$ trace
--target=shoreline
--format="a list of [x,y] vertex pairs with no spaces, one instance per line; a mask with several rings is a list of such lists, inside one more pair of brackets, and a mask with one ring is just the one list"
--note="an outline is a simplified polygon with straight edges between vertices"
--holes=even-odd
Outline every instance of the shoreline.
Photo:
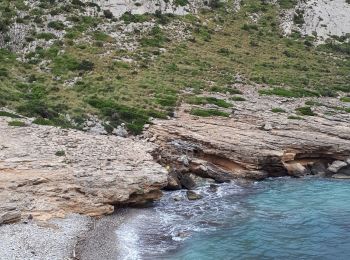
[[113,260],[117,259],[118,253],[118,243],[117,238],[115,234],[115,230],[123,223],[124,223],[129,214],[129,208],[121,208],[112,214],[93,220],[93,227],[89,230],[81,237],[78,240],[74,247],[75,259],[93,260],[98,259],[109,260]]
[[53,219],[47,222],[38,222],[30,220],[19,223],[9,224],[0,226],[0,235],[1,239],[0,248],[0,259],[5,259],[9,260],[16,259],[74,259],[74,249],[76,244],[80,237],[90,230],[93,219],[82,215],[73,214],[61,219]]

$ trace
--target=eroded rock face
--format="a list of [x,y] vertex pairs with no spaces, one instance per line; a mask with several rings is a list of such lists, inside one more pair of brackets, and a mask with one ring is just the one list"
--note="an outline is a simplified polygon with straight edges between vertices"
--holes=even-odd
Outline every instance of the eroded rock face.
[[[284,176],[292,176],[297,177],[310,174],[328,175],[327,167],[337,160],[344,162],[350,157],[350,118],[348,113],[334,114],[330,116],[326,109],[338,100],[330,98],[321,98],[319,102],[330,105],[314,108],[317,116],[304,116],[302,120],[293,120],[288,117],[296,112],[297,107],[304,106],[307,99],[289,99],[273,96],[259,96],[256,88],[242,85],[240,89],[247,101],[235,103],[235,112],[229,118],[215,117],[204,118],[193,116],[188,113],[191,108],[187,105],[183,105],[177,113],[177,118],[166,121],[157,119],[149,131],[160,147],[156,157],[165,165],[171,165],[173,169],[186,167],[180,159],[185,154],[189,160],[188,172],[192,172],[203,177],[209,177],[221,182],[234,178],[240,178],[263,179],[267,177]],[[277,107],[282,108],[285,113],[274,113],[270,110]],[[229,101],[225,94],[219,94],[216,96]],[[262,127],[270,124],[271,128],[267,131]]]
[[155,148],[152,144],[127,138],[89,134],[80,131],[59,129],[54,127],[48,127],[33,125],[25,127],[12,127],[8,126],[9,119],[0,118],[0,222],[12,222],[18,220],[21,214],[23,219],[31,214],[35,219],[44,220],[54,217],[62,217],[69,213],[77,213],[96,216],[112,213],[115,205],[126,204],[130,203],[135,204],[143,203],[157,199],[161,196],[160,189],[167,184],[167,171],[154,161],[150,153]]
[[[309,35],[313,35],[318,37],[318,40],[322,42],[333,35],[342,36],[350,32],[350,4],[345,0],[310,0],[306,1],[299,1],[295,8],[291,10],[283,10],[282,17],[281,26],[285,34],[291,34],[293,30],[299,30],[302,34]],[[293,22],[293,18],[296,13],[302,14],[303,22],[299,27]]]
[[162,1],[164,0],[157,1],[141,0],[136,2],[129,0],[95,0],[94,2],[100,6],[102,10],[110,10],[115,17],[121,17],[125,12],[129,12],[133,14],[140,14],[160,12],[164,13],[168,13],[178,15],[183,15],[187,14],[191,12],[196,12],[198,8],[204,6],[203,1],[193,0],[188,1],[188,3],[184,6],[179,5],[175,3],[176,2],[171,0],[169,1]]

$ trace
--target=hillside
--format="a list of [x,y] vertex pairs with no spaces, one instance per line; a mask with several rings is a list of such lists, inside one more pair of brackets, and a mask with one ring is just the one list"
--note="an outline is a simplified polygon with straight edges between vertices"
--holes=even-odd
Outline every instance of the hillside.
[[[33,123],[77,128],[88,130],[94,115],[99,118],[106,131],[111,133],[120,123],[125,123],[132,134],[139,134],[150,117],[161,118],[172,117],[176,106],[183,102],[198,104],[210,103],[219,107],[234,107],[236,95],[241,93],[234,88],[234,83],[258,84],[260,95],[277,95],[290,97],[321,96],[337,97],[347,102],[350,89],[350,56],[347,30],[350,26],[343,26],[332,35],[334,24],[347,24],[349,17],[344,13],[350,5],[341,0],[335,1],[333,6],[320,5],[316,8],[326,8],[327,14],[337,13],[337,7],[342,6],[342,16],[329,22],[330,31],[321,33],[319,28],[325,28],[322,24],[315,28],[309,11],[311,3],[300,3],[282,0],[275,2],[254,0],[221,2],[216,0],[206,2],[179,0],[164,2],[140,1],[135,3],[126,1],[96,1],[92,2],[43,0],[39,1],[5,0],[0,5],[1,18],[0,23],[0,105],[15,110],[24,115],[37,118]],[[232,95],[230,102],[195,97],[203,93],[213,94],[222,92]],[[347,103],[342,101],[338,111],[349,111]],[[292,14],[293,21],[288,23],[288,15]]]

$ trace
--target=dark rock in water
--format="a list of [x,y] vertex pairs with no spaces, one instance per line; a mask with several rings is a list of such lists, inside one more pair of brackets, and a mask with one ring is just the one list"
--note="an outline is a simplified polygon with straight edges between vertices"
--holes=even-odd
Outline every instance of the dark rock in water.
[[218,185],[212,184],[210,184],[209,191],[212,192],[217,192],[218,190]]
[[168,183],[166,187],[164,188],[167,190],[178,190],[182,188],[182,186],[177,174],[174,172],[173,172],[168,175]]
[[300,163],[289,163],[291,164],[286,164],[285,166],[288,171],[288,173],[290,176],[297,177],[301,177],[310,174],[310,170],[308,169]]
[[196,187],[196,184],[194,180],[191,176],[190,174],[183,174],[181,175],[180,176],[180,181],[182,186],[187,189],[192,189]]
[[175,236],[182,238],[188,237],[190,234],[190,233],[186,231],[182,231],[180,232]]
[[314,175],[322,176],[326,176],[327,170],[325,163],[321,162],[315,162],[311,167],[311,174]]
[[182,199],[183,198],[179,196],[175,196],[173,197],[174,201],[181,201]]
[[338,174],[346,175],[350,176],[350,165],[349,165],[345,167],[344,167],[338,171]]
[[202,197],[201,195],[196,193],[197,192],[192,191],[188,190],[190,191],[187,191],[187,198],[190,200],[197,200],[202,198]]

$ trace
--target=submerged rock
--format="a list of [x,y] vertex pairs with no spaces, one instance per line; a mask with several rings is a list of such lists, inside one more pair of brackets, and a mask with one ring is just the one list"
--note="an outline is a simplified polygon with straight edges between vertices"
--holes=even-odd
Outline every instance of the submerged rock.
[[203,197],[199,194],[193,191],[188,190],[186,194],[188,199],[191,200],[198,200],[202,198]]
[[210,192],[217,192],[218,190],[218,185],[212,184],[210,184],[209,189]]
[[333,177],[331,178],[340,179],[350,179],[350,175],[344,174],[335,174],[331,176]]

